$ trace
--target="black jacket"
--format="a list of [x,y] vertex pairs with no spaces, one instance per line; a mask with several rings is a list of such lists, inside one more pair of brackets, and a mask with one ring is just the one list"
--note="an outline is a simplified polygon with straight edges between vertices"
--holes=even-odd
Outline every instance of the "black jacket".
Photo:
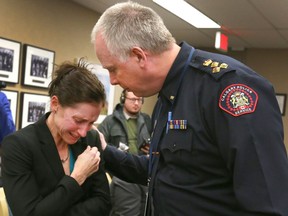
[[[109,185],[103,168],[102,161],[98,171],[86,179],[86,181],[80,186],[72,177],[65,175],[53,138],[46,124],[46,118],[48,118],[49,112],[34,124],[28,126],[23,129],[5,137],[2,144],[3,148],[3,183],[5,194],[14,216],[84,216],[109,215],[110,207],[110,198]],[[96,146],[101,150],[101,147],[98,133],[94,131],[89,131],[86,136],[71,146],[72,151],[75,159],[86,149],[87,145]]]

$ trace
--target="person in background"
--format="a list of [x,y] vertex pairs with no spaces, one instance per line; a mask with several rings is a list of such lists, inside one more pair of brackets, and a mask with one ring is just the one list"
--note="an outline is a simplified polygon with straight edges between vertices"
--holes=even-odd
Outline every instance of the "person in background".
[[82,58],[77,65],[66,61],[55,70],[55,77],[49,85],[50,111],[40,118],[36,123],[32,124],[5,137],[2,143],[3,151],[3,186],[8,203],[14,216],[52,216],[82,216],[109,215],[111,207],[109,186],[101,158],[101,146],[98,133],[94,130],[90,130],[93,124],[97,119],[105,103],[106,96],[103,85],[93,73],[87,69],[87,64]]
[[[147,155],[149,151],[149,141],[152,128],[150,116],[140,111],[144,102],[144,98],[135,96],[133,93],[126,90],[123,90],[120,97],[120,103],[116,105],[113,114],[106,117],[102,123],[98,126],[98,130],[103,133],[107,142],[115,147],[136,155]],[[147,189],[147,186],[129,183],[120,179],[113,175],[110,190],[111,188],[112,207],[111,216],[143,216],[144,212]]]
[[185,216],[195,215],[200,216],[256,216],[261,215],[288,216],[288,161],[283,139],[283,125],[280,111],[272,84],[260,75],[244,64],[228,56],[196,49],[185,42],[177,44],[157,13],[150,8],[130,1],[113,5],[104,12],[94,27],[91,35],[99,61],[109,72],[111,84],[118,85],[140,97],[145,97],[158,94],[158,99],[151,118],[154,126],[151,142],[149,158],[137,156],[122,152],[106,144],[102,136],[103,151],[106,168],[116,176],[130,182],[149,184],[149,190],[146,215]]

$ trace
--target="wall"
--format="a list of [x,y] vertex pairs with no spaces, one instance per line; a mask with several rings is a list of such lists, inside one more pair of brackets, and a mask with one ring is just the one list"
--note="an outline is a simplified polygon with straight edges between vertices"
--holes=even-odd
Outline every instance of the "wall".
[[[287,58],[288,54],[288,49],[252,49],[247,52],[246,61],[248,65],[270,81],[274,86],[276,93],[281,93],[288,94],[288,75],[287,71],[288,67],[288,62]],[[285,116],[282,117],[284,126],[284,130],[285,142],[286,147],[288,150],[288,119],[287,100],[286,103],[286,109]]]
[[[0,18],[1,22],[0,27],[0,37],[18,41],[22,43],[40,47],[55,51],[55,63],[58,64],[66,60],[73,60],[78,57],[85,56],[92,61],[97,61],[93,51],[93,47],[90,43],[90,31],[99,16],[91,11],[85,9],[67,0],[56,1],[38,0],[37,1],[29,0],[22,1],[16,0],[0,0]],[[22,72],[22,63],[20,66],[20,75],[18,84],[10,84],[5,88],[8,90],[16,90],[20,92],[30,92],[43,94],[47,94],[47,89],[28,87],[20,85]],[[16,124],[19,129],[19,111]],[[18,106],[20,101],[20,97],[18,97]]]
[[[100,16],[94,12],[68,0],[0,0],[0,37],[2,37],[37,46],[49,49],[54,50],[56,54],[55,63],[58,64],[66,60],[72,60],[83,56],[93,63],[98,63],[94,53],[93,47],[90,42],[90,33],[95,23]],[[249,49],[244,51],[234,52],[228,52],[227,54],[240,60],[268,79],[274,84],[276,92],[283,93],[288,93],[288,84],[287,86],[288,74],[286,71],[288,67],[288,63],[287,59],[288,53],[288,49],[264,49]],[[27,91],[39,93],[46,93],[46,90],[24,87],[19,84],[7,86],[7,90]],[[143,107],[143,111],[151,114],[154,104],[156,100],[156,96],[146,99]],[[120,93],[122,89],[117,85],[115,93],[114,105],[119,102]],[[285,133],[288,132],[288,124],[287,113],[283,118]],[[286,146],[288,143],[288,138],[286,135],[285,140]]]
[[26,43],[56,51],[56,57],[55,62],[60,63],[65,60],[72,59],[76,57],[85,56],[89,57],[90,60],[96,60],[93,49],[90,43],[90,33],[93,26],[99,17],[96,13],[78,6],[78,5],[67,0],[36,0],[38,1],[30,0],[21,1],[17,0],[0,0],[0,15],[1,21],[0,36],[16,40],[23,43]]
[[[86,57],[90,63],[98,63],[94,51],[93,46],[90,42],[90,34],[93,27],[100,15],[95,12],[87,9],[69,0],[27,0],[23,1],[15,0],[0,0],[0,37],[18,41],[23,44],[27,44],[55,51],[55,63],[59,64],[67,60],[73,61],[75,58]],[[21,85],[21,81],[22,65],[20,65],[19,84],[7,84],[6,90],[15,90],[21,92],[30,92],[43,94],[47,94],[47,89],[29,87]],[[143,107],[143,111],[151,114],[155,100],[152,98],[147,99]],[[121,87],[116,87],[114,104],[118,103],[121,91]],[[18,116],[16,124],[19,129],[19,108],[17,117]],[[18,104],[21,102],[19,97]]]

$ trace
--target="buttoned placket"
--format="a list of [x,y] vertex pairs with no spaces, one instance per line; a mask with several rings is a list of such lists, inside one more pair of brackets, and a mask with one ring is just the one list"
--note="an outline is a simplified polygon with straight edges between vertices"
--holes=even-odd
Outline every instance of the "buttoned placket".
[[[159,108],[155,117],[154,123],[154,127],[151,142],[149,161],[149,167],[147,185],[148,183],[148,193],[146,199],[145,211],[144,215],[147,216],[156,216],[154,207],[153,196],[152,197],[155,182],[155,178],[157,171],[158,164],[160,159],[159,143],[162,137],[165,133],[165,126],[167,126],[167,122],[164,117],[162,117],[163,112],[167,111],[163,109],[163,104],[164,100],[163,96],[159,93],[157,104]],[[185,73],[192,58],[194,52],[194,48],[192,47],[190,51],[189,55],[185,63],[185,65],[182,71],[180,77],[181,75],[180,80],[177,87],[177,94],[181,84]],[[173,108],[173,105],[175,101],[173,100],[171,103],[171,108],[169,111],[172,115]],[[175,94],[175,98],[176,100],[176,96]]]

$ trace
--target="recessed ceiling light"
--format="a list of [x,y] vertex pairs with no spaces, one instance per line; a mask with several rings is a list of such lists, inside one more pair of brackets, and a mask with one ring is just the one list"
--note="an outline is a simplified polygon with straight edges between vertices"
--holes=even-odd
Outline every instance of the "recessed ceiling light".
[[197,28],[221,28],[221,26],[215,22],[195,8],[183,0],[152,0],[156,3],[167,10],[184,20]]

